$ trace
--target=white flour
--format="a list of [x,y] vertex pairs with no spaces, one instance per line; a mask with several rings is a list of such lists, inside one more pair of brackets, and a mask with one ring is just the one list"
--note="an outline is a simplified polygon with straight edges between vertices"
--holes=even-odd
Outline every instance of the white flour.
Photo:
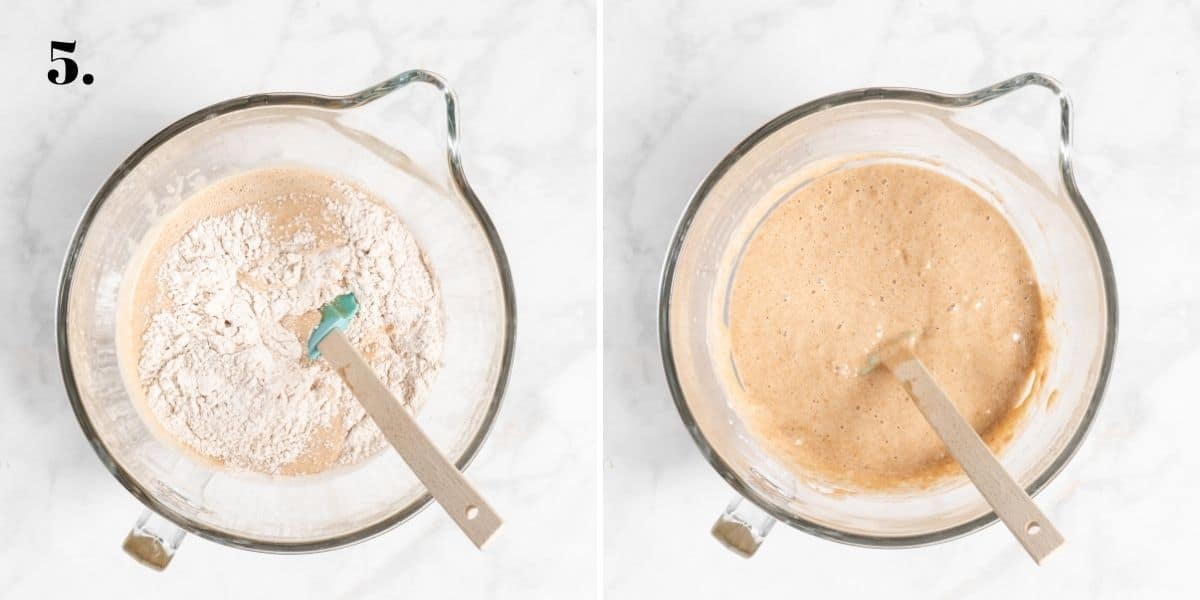
[[308,361],[293,322],[344,292],[353,291],[361,304],[347,334],[397,396],[415,411],[438,367],[443,336],[441,297],[416,243],[393,212],[347,184],[332,182],[327,196],[311,198],[331,211],[335,244],[317,245],[317,235],[305,226],[286,236],[273,235],[268,217],[251,206],[200,220],[167,252],[156,275],[163,309],[150,317],[137,365],[148,408],[171,435],[201,454],[236,468],[275,474],[317,456],[326,456],[323,466],[357,462],[383,447],[383,438],[336,373],[322,360]]

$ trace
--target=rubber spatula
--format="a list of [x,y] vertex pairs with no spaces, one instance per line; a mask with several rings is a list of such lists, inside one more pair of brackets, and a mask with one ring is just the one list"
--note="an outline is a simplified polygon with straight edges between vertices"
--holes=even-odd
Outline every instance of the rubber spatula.
[[914,352],[917,333],[913,332],[882,345],[871,355],[860,374],[865,374],[882,363],[898,379],[927,421],[944,443],[950,453],[995,512],[1038,565],[1065,541],[1062,536],[1026,493],[1005,470],[974,429],[958,411],[946,393]]
[[351,344],[344,331],[359,307],[356,298],[352,293],[339,296],[333,302],[322,307],[320,322],[308,340],[307,347],[309,358],[314,359],[323,356],[342,377],[372,420],[430,493],[474,544],[480,549],[502,525],[501,519],[456,467],[437,448],[401,403],[390,391],[360,354]]

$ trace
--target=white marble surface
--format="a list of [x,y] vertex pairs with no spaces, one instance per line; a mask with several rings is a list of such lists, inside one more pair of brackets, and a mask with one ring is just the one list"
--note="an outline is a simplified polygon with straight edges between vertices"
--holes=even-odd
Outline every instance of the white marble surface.
[[[27,1],[7,3],[0,33],[0,71],[5,87],[0,103],[0,298],[5,298],[5,331],[0,344],[0,598],[439,598],[590,598],[595,588],[597,457],[595,315],[595,8],[591,2],[205,2],[88,3]],[[162,126],[208,103],[248,93],[281,89],[333,93],[352,92],[412,66],[444,73],[460,94],[465,167],[505,241],[515,273],[520,319],[517,359],[497,428],[468,472],[507,520],[505,528],[485,553],[476,553],[437,509],[427,510],[397,530],[351,548],[316,555],[278,556],[238,551],[190,536],[165,574],[138,566],[118,549],[141,506],[106,472],[84,440],[63,393],[54,340],[53,302],[60,263],[74,225],[93,192],[124,157]],[[77,58],[96,84],[55,87],[46,80],[50,39],[78,39]]]
[[[621,0],[605,4],[605,462],[605,586],[608,598],[731,598],[746,589],[761,597],[1068,598],[1195,597],[1193,556],[1200,523],[1191,513],[1199,490],[1200,451],[1192,427],[1199,416],[1194,378],[1200,367],[1200,207],[1195,191],[1200,188],[1200,10],[1181,3],[1129,2],[814,3],[766,2],[645,3]],[[757,126],[792,106],[832,92],[871,85],[904,85],[962,92],[1032,69],[1060,77],[1077,102],[1077,179],[1108,240],[1118,276],[1122,324],[1115,371],[1095,428],[1075,459],[1038,499],[1069,541],[1045,567],[1036,568],[999,526],[939,547],[897,551],[867,550],[824,541],[778,526],[752,561],[734,557],[710,538],[707,531],[732,491],[705,462],[682,427],[664,384],[654,324],[656,287],[661,261],[676,219],[695,185],[727,151]]]

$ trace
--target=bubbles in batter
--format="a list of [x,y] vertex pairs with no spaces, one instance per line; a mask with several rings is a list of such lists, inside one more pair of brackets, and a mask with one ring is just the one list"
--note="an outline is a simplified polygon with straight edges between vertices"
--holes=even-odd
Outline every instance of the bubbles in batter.
[[996,449],[1006,443],[1045,354],[1042,299],[1033,265],[1016,231],[994,207],[965,184],[929,169],[898,162],[847,167],[814,179],[780,203],[755,230],[736,268],[729,308],[729,348],[741,382],[734,406],[766,449],[798,473],[852,488],[882,488],[927,483],[956,468],[940,441],[890,372],[880,369],[860,377],[857,367],[881,340],[909,331],[923,332],[917,351],[973,427]]

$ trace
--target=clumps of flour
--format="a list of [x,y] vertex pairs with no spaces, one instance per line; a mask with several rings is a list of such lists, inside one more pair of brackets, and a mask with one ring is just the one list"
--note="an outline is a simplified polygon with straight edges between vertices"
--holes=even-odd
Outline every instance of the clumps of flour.
[[327,196],[311,198],[324,204],[329,226],[320,244],[317,233],[304,225],[282,236],[272,228],[270,219],[252,205],[200,220],[168,250],[156,275],[162,309],[150,316],[137,366],[148,408],[171,435],[199,453],[231,467],[276,474],[312,455],[326,456],[325,464],[352,464],[378,451],[385,441],[339,377],[323,360],[308,361],[295,323],[341,293],[354,291],[361,306],[347,335],[399,399],[416,411],[439,365],[443,335],[442,306],[437,285],[413,237],[394,213],[351,186],[333,181]]

